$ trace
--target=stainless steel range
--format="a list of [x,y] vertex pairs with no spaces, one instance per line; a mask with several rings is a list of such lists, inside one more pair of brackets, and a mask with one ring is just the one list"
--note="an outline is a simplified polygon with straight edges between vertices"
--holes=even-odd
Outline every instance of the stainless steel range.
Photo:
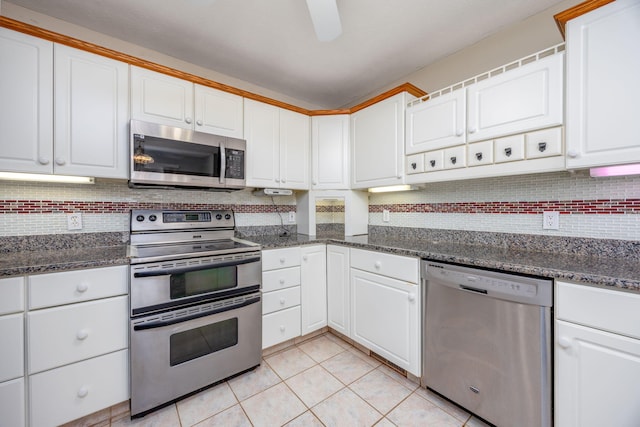
[[235,222],[233,211],[167,211],[133,210],[131,214],[130,275],[131,316],[130,329],[131,415],[137,417],[224,379],[260,365],[262,344],[261,269],[261,246],[235,238]]

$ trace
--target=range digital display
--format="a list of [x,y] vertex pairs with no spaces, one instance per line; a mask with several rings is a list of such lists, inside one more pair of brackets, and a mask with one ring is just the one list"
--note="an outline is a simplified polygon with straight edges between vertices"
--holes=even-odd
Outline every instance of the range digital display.
[[175,223],[198,222],[211,222],[211,216],[210,212],[175,212],[171,213],[163,213],[163,223]]

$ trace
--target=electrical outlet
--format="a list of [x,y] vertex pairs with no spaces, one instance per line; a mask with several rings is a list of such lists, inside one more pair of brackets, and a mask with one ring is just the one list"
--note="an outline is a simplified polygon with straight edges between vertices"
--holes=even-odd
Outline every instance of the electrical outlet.
[[295,213],[294,211],[290,211],[288,215],[288,220],[290,223],[294,223],[295,221]]
[[383,209],[383,222],[389,222],[390,220],[390,211],[385,209],[384,211]]
[[543,229],[559,230],[559,212],[555,211],[543,211]]
[[68,230],[81,230],[83,226],[82,223],[82,214],[80,213],[69,213],[71,214],[67,214],[67,226]]

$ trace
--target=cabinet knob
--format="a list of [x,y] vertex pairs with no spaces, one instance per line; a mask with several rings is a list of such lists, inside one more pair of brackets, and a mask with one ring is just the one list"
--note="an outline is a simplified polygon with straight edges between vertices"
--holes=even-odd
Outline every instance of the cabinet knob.
[[302,261],[307,261],[308,260],[308,256],[307,255],[303,255],[302,259],[304,260]]
[[62,166],[66,163],[65,159],[61,157],[56,157],[55,162],[57,165]]
[[558,344],[561,348],[565,349],[569,349],[571,346],[571,341],[569,338],[565,337],[560,337],[558,340]]
[[456,134],[456,136],[462,136],[464,132],[463,129],[457,129]]
[[470,127],[468,130],[468,132],[472,134],[476,132],[478,130],[474,127]]
[[78,397],[83,398],[87,396],[89,391],[89,390],[87,386],[83,386],[78,390],[77,395]]
[[380,269],[381,267],[381,263],[380,261],[376,261],[374,264],[374,266],[376,269]]
[[283,298],[282,297],[279,301],[281,305],[285,305],[285,299]]
[[198,126],[202,126],[203,125],[203,121],[201,120],[197,120],[196,123]]
[[541,153],[542,152],[546,151],[547,145],[547,143],[545,142],[539,142],[538,145],[538,149]]
[[286,328],[285,327],[284,325],[281,325],[279,328],[281,332],[284,332]]
[[457,157],[451,157],[450,160],[451,163],[455,165],[457,162]]
[[286,179],[282,178],[284,179],[281,179],[281,182],[284,183],[286,182]]
[[185,117],[185,121],[187,124],[191,124],[192,122],[192,118],[188,117]]
[[284,278],[281,278],[279,281],[280,284],[284,284],[285,282]]
[[279,260],[281,264],[284,264],[286,260],[284,257],[281,257]]
[[504,152],[506,157],[510,157],[512,154],[512,148],[510,147],[508,147],[504,149]]
[[317,185],[318,183],[317,179],[316,181],[315,179],[313,182],[313,185]]
[[76,288],[77,292],[82,293],[86,292],[88,289],[88,285],[85,283],[79,283]]
[[573,158],[577,158],[578,156],[578,155],[577,151],[573,150],[569,150],[567,153],[568,157]]
[[411,302],[415,301],[415,295],[413,294],[409,294],[408,296],[408,300]]
[[38,160],[39,163],[43,165],[45,165],[49,164],[50,160],[48,158],[44,157],[39,157]]
[[411,164],[411,168],[414,170],[416,170],[417,166],[417,163],[416,162],[412,162]]
[[483,155],[480,151],[480,153],[476,153],[475,156],[478,161],[481,161],[483,157]]
[[275,180],[276,183],[279,183],[280,181],[279,177],[278,179],[277,177]]
[[436,161],[434,160],[430,160],[430,162],[429,162],[431,166],[431,167],[435,167],[436,163]]
[[86,329],[80,329],[76,334],[76,338],[81,341],[86,339],[88,337],[89,333]]

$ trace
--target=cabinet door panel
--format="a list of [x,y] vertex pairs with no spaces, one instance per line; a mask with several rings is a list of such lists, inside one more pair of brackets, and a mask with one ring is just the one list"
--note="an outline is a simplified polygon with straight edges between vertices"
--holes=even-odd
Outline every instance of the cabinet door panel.
[[0,93],[0,166],[0,170],[18,172],[53,173],[53,43],[0,27]]
[[349,248],[341,246],[327,245],[327,302],[328,326],[350,338],[350,300],[349,255]]
[[280,184],[281,188],[309,190],[309,174],[310,161],[309,157],[310,147],[310,120],[309,116],[280,108],[280,146]]
[[300,336],[301,327],[300,318],[300,307],[296,306],[291,308],[268,314],[263,316],[263,332],[262,345],[263,349],[267,348],[287,340]]
[[0,279],[0,315],[18,312],[22,312],[24,309],[24,277],[12,277],[10,278]]
[[279,170],[280,166],[279,159],[279,108],[245,98],[244,107],[244,135],[247,142],[247,169],[246,178],[247,186],[260,187],[280,187],[280,182]]
[[0,383],[0,425],[3,426],[22,427],[26,425],[25,420],[25,392],[24,379],[20,378],[15,380],[2,383]]
[[0,363],[0,382],[20,377],[24,375],[24,315],[22,313],[6,316],[0,316],[0,336],[5,344],[0,347],[0,359],[3,363]]
[[243,97],[197,84],[194,86],[195,108],[195,130],[224,136],[242,139],[244,134],[243,123]]
[[267,314],[288,308],[300,305],[301,298],[300,293],[300,286],[293,287],[275,291],[263,293],[262,310],[262,314]]
[[299,266],[301,261],[300,247],[293,247],[289,248],[276,249],[268,250],[264,250],[262,253],[262,267],[263,271],[273,270],[275,269]]
[[335,116],[315,116],[311,117],[312,125],[312,172],[313,176],[312,189],[349,189],[349,115],[337,115]]
[[316,245],[312,246],[303,246],[301,249],[302,258],[301,269],[301,334],[304,335],[319,329],[327,325],[327,287],[326,280],[327,276],[326,265],[326,245]]

